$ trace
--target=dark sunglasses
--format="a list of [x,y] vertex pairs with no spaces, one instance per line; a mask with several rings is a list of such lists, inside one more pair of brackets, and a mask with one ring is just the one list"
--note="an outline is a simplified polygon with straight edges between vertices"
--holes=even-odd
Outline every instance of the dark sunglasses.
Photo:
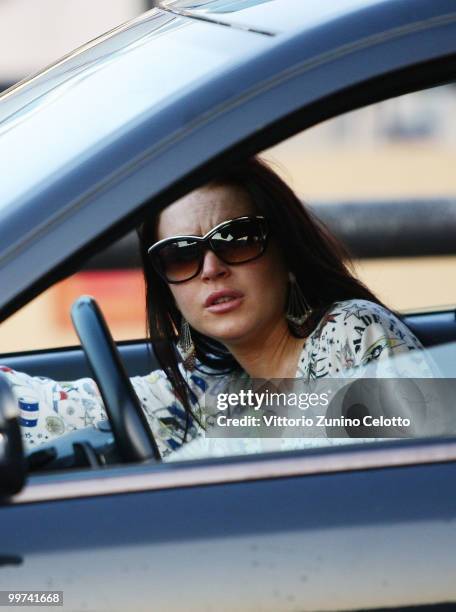
[[217,225],[204,236],[175,236],[158,241],[148,249],[148,255],[157,273],[169,283],[181,283],[196,277],[202,269],[205,254],[208,249],[212,250],[220,260],[229,265],[237,265],[251,261],[259,257],[265,252],[269,232],[265,218],[261,216],[245,216],[225,221]]

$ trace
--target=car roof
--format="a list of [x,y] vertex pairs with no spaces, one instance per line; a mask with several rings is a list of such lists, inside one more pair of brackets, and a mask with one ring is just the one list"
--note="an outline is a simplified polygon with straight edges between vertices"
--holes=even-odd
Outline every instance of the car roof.
[[[91,42],[0,96],[0,166],[3,170],[0,188],[0,308],[3,319],[56,279],[52,272],[70,263],[76,269],[78,259],[132,228],[144,206],[161,205],[172,196],[174,187],[207,163],[247,140],[257,138],[266,128],[325,98],[378,75],[456,52],[456,8],[453,0],[389,0],[365,3],[362,8],[344,0],[345,12],[328,15],[317,23],[303,20],[292,31],[274,34],[225,25],[195,16],[199,5],[189,14],[178,14],[184,8],[156,8]],[[275,1],[252,4],[251,10],[268,11],[280,5],[286,7],[292,0]],[[223,14],[237,19],[243,10]],[[296,122],[288,128],[295,131],[303,124]]]

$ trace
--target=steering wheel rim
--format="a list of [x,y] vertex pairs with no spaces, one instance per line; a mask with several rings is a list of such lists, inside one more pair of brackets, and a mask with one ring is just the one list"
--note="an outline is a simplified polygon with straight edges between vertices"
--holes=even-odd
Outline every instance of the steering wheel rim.
[[92,372],[101,394],[120,456],[124,462],[160,461],[161,457],[158,447],[143,410],[123,364],[117,347],[114,342],[102,313],[95,299],[90,296],[81,296],[74,303],[71,310],[71,318]]

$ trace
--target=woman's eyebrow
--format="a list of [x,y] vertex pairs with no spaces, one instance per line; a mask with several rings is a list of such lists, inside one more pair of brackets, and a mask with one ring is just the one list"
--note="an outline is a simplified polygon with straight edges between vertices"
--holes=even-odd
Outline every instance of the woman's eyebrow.
[[230,219],[225,219],[215,223],[210,225],[210,226],[207,230],[203,232],[200,228],[196,229],[194,228],[191,230],[186,231],[182,231],[171,234],[166,237],[191,236],[195,236],[202,237],[211,232],[214,228]]
[[210,233],[216,228],[229,221],[231,221],[240,217],[248,216],[248,214],[241,215],[231,216],[217,221],[210,225],[207,231],[202,232],[201,228],[195,229],[195,228],[185,231],[180,231],[178,234],[177,232],[164,237],[161,239],[166,239],[183,236],[183,237],[188,236],[203,237]]

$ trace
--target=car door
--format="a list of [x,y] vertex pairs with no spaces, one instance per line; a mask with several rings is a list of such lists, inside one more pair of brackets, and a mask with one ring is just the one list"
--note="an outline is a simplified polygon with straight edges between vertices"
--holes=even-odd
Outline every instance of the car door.
[[[0,505],[1,543],[0,585],[2,590],[56,590],[64,592],[64,609],[77,610],[175,610],[325,610],[421,607],[455,601],[454,561],[456,502],[451,486],[456,474],[456,443],[453,438],[433,440],[413,440],[236,458],[213,459],[157,466],[134,465],[30,476],[23,491]],[[304,83],[311,91],[300,109],[295,101],[277,118],[268,120],[256,138],[245,129],[237,144],[236,154],[249,154],[288,135],[299,127],[383,97],[434,84],[455,69],[447,30],[439,38],[440,52],[426,50],[438,30],[435,25],[391,37],[385,48],[375,48],[351,59],[340,56],[315,69],[307,84],[303,78],[257,95],[254,102],[266,111],[274,94],[276,102],[298,96]],[[214,137],[218,147],[209,148],[205,162],[220,154],[232,155],[233,141],[221,143]],[[408,62],[396,58],[406,49]],[[454,28],[448,19],[441,28]],[[246,101],[250,118],[254,107]],[[409,58],[416,51],[416,62]],[[335,81],[332,91],[327,83]]]
[[4,591],[36,590],[63,591],[64,609],[121,610],[179,610],[318,610],[401,608],[455,601],[454,560],[456,504],[449,485],[455,477],[456,443],[449,439],[444,442],[404,442],[375,447],[298,452],[269,456],[193,462],[188,465],[119,467],[99,472],[31,476],[25,491],[0,509],[2,536],[0,585]]

